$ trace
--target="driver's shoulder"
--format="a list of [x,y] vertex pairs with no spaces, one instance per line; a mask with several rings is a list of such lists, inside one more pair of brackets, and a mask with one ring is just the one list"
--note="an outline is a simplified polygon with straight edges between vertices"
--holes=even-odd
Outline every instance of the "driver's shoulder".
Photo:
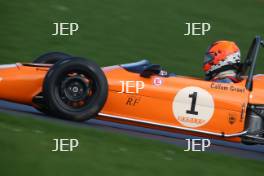
[[216,82],[223,83],[237,83],[241,81],[241,80],[235,77],[226,77],[222,78],[216,78],[210,81]]
[[234,83],[232,82],[234,81],[229,78],[223,78],[221,79],[216,79],[212,80],[213,82],[226,83]]

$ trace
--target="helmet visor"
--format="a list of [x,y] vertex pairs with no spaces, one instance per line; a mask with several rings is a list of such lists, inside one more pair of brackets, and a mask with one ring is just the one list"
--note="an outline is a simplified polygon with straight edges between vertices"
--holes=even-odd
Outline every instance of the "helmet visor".
[[204,64],[206,64],[212,62],[214,57],[213,57],[211,53],[206,53],[204,57]]

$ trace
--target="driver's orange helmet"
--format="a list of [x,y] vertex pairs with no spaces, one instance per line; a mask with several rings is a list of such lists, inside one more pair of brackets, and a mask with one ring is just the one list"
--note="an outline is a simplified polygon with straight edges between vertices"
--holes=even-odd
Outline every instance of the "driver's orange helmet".
[[234,42],[230,41],[217,41],[208,47],[204,60],[203,68],[204,72],[205,70],[206,76],[212,76],[226,70],[234,69],[238,69],[239,64],[241,60],[240,57],[240,50],[238,47]]

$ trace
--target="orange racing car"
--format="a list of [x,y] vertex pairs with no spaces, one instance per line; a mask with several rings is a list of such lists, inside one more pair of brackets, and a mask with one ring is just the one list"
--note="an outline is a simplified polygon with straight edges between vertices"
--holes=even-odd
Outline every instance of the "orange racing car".
[[264,46],[262,38],[257,36],[253,41],[246,58],[239,71],[242,81],[238,83],[217,83],[191,77],[180,76],[173,74],[165,74],[160,65],[152,64],[146,60],[133,63],[105,67],[101,68],[92,61],[56,52],[44,54],[31,63],[25,64],[19,63],[0,66],[0,99],[32,106],[46,114],[69,120],[82,121],[94,118],[122,123],[130,124],[193,135],[249,144],[264,144],[264,75],[254,75],[259,47]]

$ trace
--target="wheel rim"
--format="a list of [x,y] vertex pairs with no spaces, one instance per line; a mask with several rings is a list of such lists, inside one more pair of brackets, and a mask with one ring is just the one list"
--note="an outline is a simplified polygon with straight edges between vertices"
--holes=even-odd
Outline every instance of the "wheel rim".
[[60,103],[62,103],[66,109],[70,110],[80,110],[85,107],[89,105],[95,94],[96,87],[96,82],[90,77],[86,73],[78,71],[76,71],[65,74],[58,79],[58,85],[59,85],[56,90],[56,96]]

